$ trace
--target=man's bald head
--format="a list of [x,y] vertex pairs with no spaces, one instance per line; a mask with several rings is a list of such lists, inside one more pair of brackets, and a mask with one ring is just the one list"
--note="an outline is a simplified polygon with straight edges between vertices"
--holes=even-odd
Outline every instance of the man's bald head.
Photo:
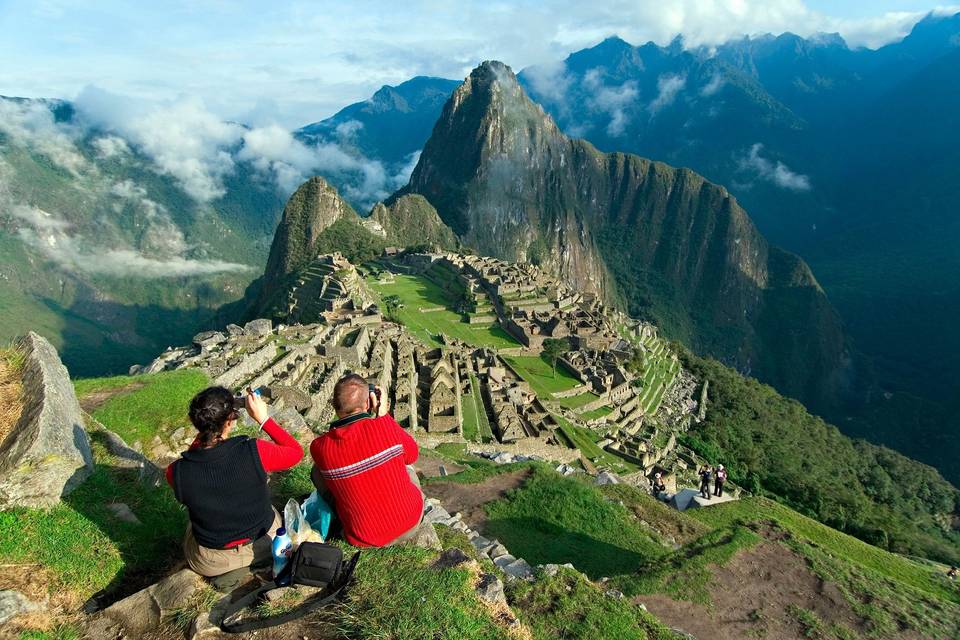
[[342,418],[368,409],[369,397],[369,385],[366,380],[357,374],[353,373],[342,377],[334,386],[331,402],[338,416]]

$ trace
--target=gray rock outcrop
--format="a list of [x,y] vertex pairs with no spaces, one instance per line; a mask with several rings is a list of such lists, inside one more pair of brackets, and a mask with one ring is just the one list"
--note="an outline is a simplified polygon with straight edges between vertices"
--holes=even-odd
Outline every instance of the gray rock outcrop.
[[18,591],[8,590],[0,590],[0,624],[4,623],[8,620],[19,615],[39,611],[43,609],[43,605],[32,601]]
[[121,631],[131,638],[140,637],[157,629],[165,616],[186,604],[190,598],[203,583],[202,578],[188,569],[184,569],[154,584],[115,603],[103,611],[100,617],[103,622],[109,621],[119,626]]
[[25,356],[22,378],[24,393],[24,407],[20,418],[0,447],[0,509],[14,506],[51,507],[74,489],[89,476],[94,466],[88,437],[84,427],[83,415],[68,373],[56,350],[46,339],[31,331],[17,343]]

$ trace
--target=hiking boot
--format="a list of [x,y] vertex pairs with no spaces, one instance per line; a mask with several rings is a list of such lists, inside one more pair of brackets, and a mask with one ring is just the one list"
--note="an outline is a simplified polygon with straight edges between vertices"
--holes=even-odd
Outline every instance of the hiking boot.
[[249,567],[243,567],[228,572],[219,576],[209,578],[209,582],[214,589],[222,593],[229,593],[248,581],[254,576]]

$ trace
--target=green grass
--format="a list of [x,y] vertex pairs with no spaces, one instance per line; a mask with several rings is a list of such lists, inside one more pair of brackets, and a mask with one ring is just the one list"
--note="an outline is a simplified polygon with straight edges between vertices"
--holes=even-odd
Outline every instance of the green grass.
[[581,413],[579,415],[582,420],[587,421],[593,420],[607,416],[612,412],[612,408],[608,406],[604,406],[593,410]]
[[541,576],[537,583],[515,582],[510,586],[509,594],[514,610],[538,640],[552,640],[556,638],[580,638],[589,639],[614,638],[618,640],[663,640],[675,638],[673,634],[650,614],[644,611],[627,599],[615,599],[604,595],[602,590],[575,572],[564,569],[553,577]]
[[661,534],[671,536],[680,544],[691,542],[710,531],[710,527],[696,519],[680,512],[653,497],[643,490],[627,484],[607,485],[600,488],[606,496],[621,503],[638,518],[648,523]]
[[474,376],[470,373],[471,395],[463,397],[462,408],[462,419],[463,437],[469,442],[480,442],[482,429],[481,424],[481,418],[480,413],[484,413],[483,419],[486,419],[478,387],[475,383]]
[[751,547],[760,541],[760,537],[743,525],[711,531],[680,549],[663,557],[656,558],[639,567],[634,574],[614,576],[610,584],[628,595],[651,593],[664,593],[677,600],[686,600],[705,605],[710,603],[709,587],[712,578],[711,565],[723,565],[741,550]]
[[[0,563],[23,566],[23,571],[31,571],[38,565],[44,568],[51,593],[63,592],[80,601],[117,585],[132,574],[160,575],[169,568],[171,560],[177,556],[187,517],[166,486],[155,488],[139,483],[137,471],[118,468],[113,457],[101,446],[95,431],[91,437],[95,463],[94,473],[61,503],[49,510],[19,508],[0,512]],[[132,524],[118,520],[105,505],[118,501],[129,506],[142,524]]]
[[472,389],[474,401],[476,404],[476,415],[478,423],[480,442],[494,442],[495,438],[486,411],[482,398],[480,385],[475,375],[470,373],[470,382]]
[[[75,387],[80,399],[94,392],[108,392],[131,387],[130,391],[122,391],[109,399],[93,412],[93,417],[109,429],[115,432],[129,444],[139,440],[146,448],[155,435],[165,435],[182,426],[189,426],[187,415],[189,403],[193,396],[210,384],[206,374],[197,369],[185,369],[142,376],[120,376],[105,378],[76,380]],[[138,389],[131,386],[143,384]]]
[[560,392],[570,390],[582,383],[573,376],[558,364],[555,376],[552,365],[542,356],[505,356],[504,358],[525,381],[529,383],[534,391],[543,399],[551,399],[553,392]]
[[956,620],[960,618],[960,587],[944,578],[945,569],[932,563],[920,562],[880,549],[817,522],[768,499],[750,498],[693,512],[693,517],[712,526],[735,526],[741,523],[770,523],[789,533],[785,543],[806,559],[812,570],[822,578],[837,585],[855,612],[866,620],[870,637],[894,637],[907,628],[930,637],[953,637],[960,629],[955,628]]
[[561,406],[569,409],[576,410],[594,401],[598,400],[599,396],[591,392],[586,393],[570,397],[557,399],[557,403]]
[[651,533],[640,526],[625,507],[607,500],[598,488],[584,481],[560,476],[551,469],[537,466],[523,486],[509,492],[506,497],[485,506],[488,518],[484,528],[485,535],[496,537],[518,557],[523,557],[532,564],[561,563],[570,562],[592,578],[630,573],[648,562],[663,555],[664,549]]
[[76,627],[70,624],[59,624],[51,629],[45,630],[29,630],[23,631],[17,636],[18,640],[80,640],[85,637]]
[[639,470],[638,466],[597,446],[597,434],[589,429],[575,425],[565,418],[559,415],[553,415],[559,424],[559,431],[569,440],[572,445],[580,450],[581,454],[596,464],[608,467],[612,470],[621,473],[627,473]]
[[389,638],[393,640],[422,640],[425,636],[438,640],[506,640],[509,636],[504,628],[493,623],[489,612],[474,595],[471,572],[461,567],[437,569],[428,564],[436,557],[436,552],[410,547],[394,547],[385,549],[365,551],[356,569],[356,581],[345,604],[337,608],[333,623],[344,636],[354,638]]
[[[543,465],[534,461],[506,464],[499,464],[467,454],[451,453],[452,448],[440,449],[445,445],[439,445],[438,451],[453,461],[466,467],[463,471],[446,476],[437,476],[424,479],[424,483],[439,482],[454,482],[464,484],[473,484],[481,482],[494,476],[527,468],[534,468]],[[464,445],[452,445],[462,447]]]
[[[372,277],[367,277],[367,283],[379,296],[394,295],[399,297],[404,307],[395,312],[397,319],[419,338],[429,344],[436,346],[442,345],[435,337],[441,335],[459,339],[471,345],[498,348],[512,348],[520,345],[497,325],[471,325],[463,321],[462,315],[452,310],[455,300],[445,291],[433,282],[423,277],[410,275],[396,274],[393,283],[382,284]],[[423,312],[420,309],[433,309],[443,307],[437,311]]]
[[916,562],[905,557],[891,553],[831,528],[766,498],[755,497],[741,500],[691,512],[692,516],[713,527],[726,527],[740,523],[773,521],[836,557],[844,558],[848,562],[857,564],[886,578],[949,601],[960,603],[960,587],[943,579],[942,572],[933,565]]
[[315,488],[310,476],[313,464],[312,458],[308,454],[299,464],[284,472],[275,473],[271,481],[273,494],[276,499],[284,501],[291,498],[299,499],[311,493]]

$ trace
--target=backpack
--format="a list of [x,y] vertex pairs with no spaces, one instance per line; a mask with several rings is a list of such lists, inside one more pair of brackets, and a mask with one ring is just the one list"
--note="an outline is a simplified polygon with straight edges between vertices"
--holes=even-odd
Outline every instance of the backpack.
[[[358,550],[348,561],[344,562],[342,550],[336,546],[322,543],[304,542],[296,550],[282,572],[272,581],[230,603],[223,612],[218,626],[226,633],[239,633],[276,626],[299,618],[339,599],[350,582],[360,554]],[[231,617],[256,602],[267,592],[282,586],[303,585],[324,589],[319,594],[305,601],[289,612],[267,618],[259,618],[247,621],[227,622]]]

